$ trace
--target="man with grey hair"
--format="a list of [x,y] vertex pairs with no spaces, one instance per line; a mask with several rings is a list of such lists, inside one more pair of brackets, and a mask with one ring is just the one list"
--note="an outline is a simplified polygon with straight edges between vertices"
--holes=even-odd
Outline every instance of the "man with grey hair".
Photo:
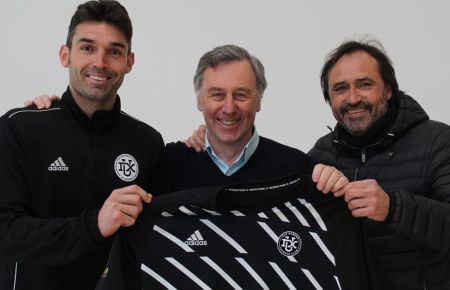
[[[253,180],[261,180],[289,174],[294,172],[311,173],[314,165],[311,159],[303,152],[258,135],[254,124],[257,112],[261,110],[261,100],[267,85],[264,73],[264,67],[258,59],[239,46],[231,45],[225,45],[217,47],[206,53],[200,58],[194,79],[194,85],[197,97],[197,107],[203,114],[207,130],[204,140],[206,144],[206,152],[199,152],[187,147],[181,142],[167,144],[169,174],[171,191],[202,186],[213,186]],[[320,184],[322,188],[328,191],[332,189]],[[318,171],[324,168],[319,166]]]

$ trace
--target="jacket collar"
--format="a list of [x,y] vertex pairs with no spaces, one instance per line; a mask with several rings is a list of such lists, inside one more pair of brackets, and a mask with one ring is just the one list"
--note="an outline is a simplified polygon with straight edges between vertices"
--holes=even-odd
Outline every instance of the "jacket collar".
[[81,129],[85,131],[92,132],[98,132],[103,130],[117,122],[120,112],[121,104],[119,96],[117,96],[114,105],[112,109],[108,111],[104,110],[100,110],[95,112],[90,119],[79,107],[76,103],[68,87],[66,91],[63,94],[61,100],[61,108],[68,119],[73,124]]

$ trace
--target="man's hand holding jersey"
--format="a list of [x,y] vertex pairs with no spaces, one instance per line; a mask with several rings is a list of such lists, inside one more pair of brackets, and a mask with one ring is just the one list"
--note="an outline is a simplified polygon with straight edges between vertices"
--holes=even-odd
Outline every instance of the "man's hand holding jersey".
[[98,219],[98,225],[101,235],[106,238],[111,236],[121,227],[127,227],[132,226],[143,209],[143,202],[150,203],[152,199],[151,194],[147,193],[140,187],[136,185],[131,185],[126,187],[115,189],[105,201],[99,212]]

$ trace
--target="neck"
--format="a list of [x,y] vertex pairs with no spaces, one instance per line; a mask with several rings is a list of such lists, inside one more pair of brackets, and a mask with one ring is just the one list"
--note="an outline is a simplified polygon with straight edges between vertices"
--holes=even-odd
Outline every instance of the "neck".
[[252,136],[251,133],[249,137],[244,139],[244,141],[234,144],[227,144],[222,143],[219,141],[214,140],[214,138],[209,139],[210,146],[211,146],[217,156],[222,160],[229,166],[230,166],[234,163],[245,147],[246,145],[250,140]]
[[114,106],[114,102],[115,104],[116,97],[112,98],[106,98],[105,100],[101,100],[89,99],[80,95],[79,93],[70,86],[70,90],[75,102],[84,113],[91,119],[95,112],[100,110],[104,110],[108,111],[112,109]]

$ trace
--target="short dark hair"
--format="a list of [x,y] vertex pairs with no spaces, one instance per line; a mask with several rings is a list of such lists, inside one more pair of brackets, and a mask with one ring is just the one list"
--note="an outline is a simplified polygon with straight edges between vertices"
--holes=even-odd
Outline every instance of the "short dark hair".
[[131,53],[131,42],[133,31],[132,24],[127,11],[118,1],[110,0],[92,0],[78,6],[77,9],[71,19],[67,36],[66,45],[71,49],[72,41],[76,28],[80,23],[89,21],[98,22],[103,22],[112,25],[121,31],[126,37],[128,44],[128,53]]
[[357,51],[364,51],[370,55],[377,61],[379,72],[385,84],[390,87],[393,97],[397,96],[399,92],[398,84],[395,75],[395,71],[391,61],[385,52],[380,42],[372,39],[373,40],[359,41],[352,40],[345,42],[327,55],[324,65],[322,69],[320,78],[322,91],[325,99],[329,104],[330,100],[330,97],[328,89],[329,84],[328,79],[330,71],[339,60],[343,56],[351,54]]
[[252,55],[245,49],[236,45],[221,45],[206,53],[200,58],[194,78],[194,87],[198,96],[203,80],[203,74],[207,68],[214,68],[223,63],[235,61],[248,60],[255,74],[258,93],[261,99],[267,86],[267,83],[265,77],[265,70],[263,65],[260,60]]

